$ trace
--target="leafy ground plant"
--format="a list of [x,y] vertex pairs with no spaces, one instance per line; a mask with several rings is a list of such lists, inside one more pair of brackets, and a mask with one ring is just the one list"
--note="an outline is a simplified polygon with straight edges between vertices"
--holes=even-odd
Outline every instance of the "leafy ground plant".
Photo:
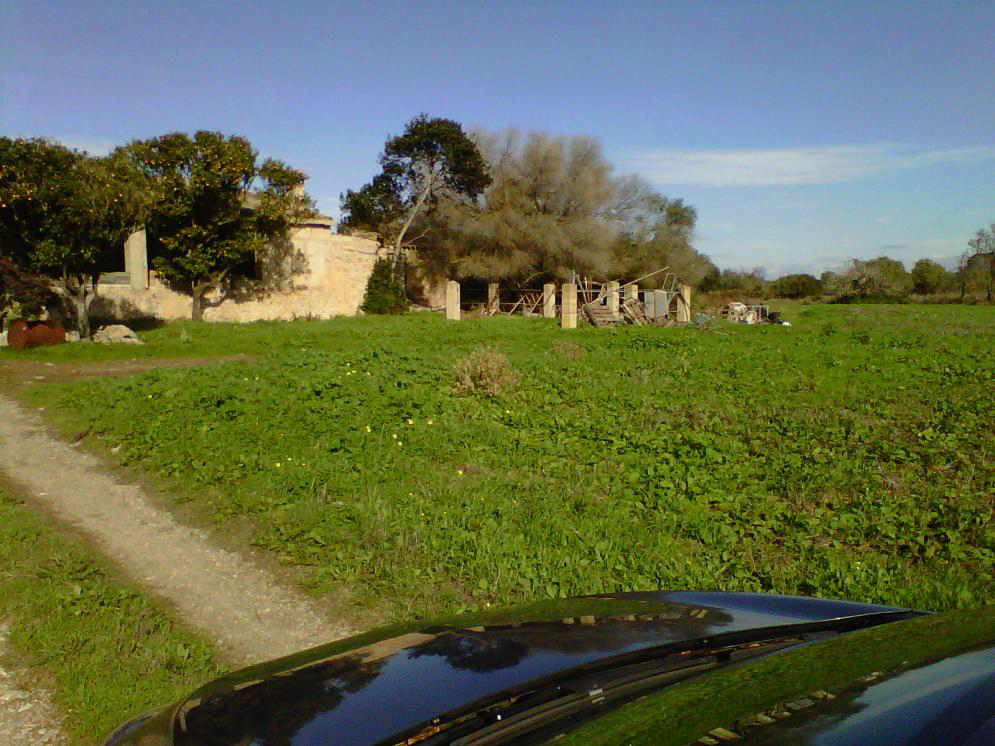
[[[783,304],[791,328],[770,325],[562,330],[551,321],[503,317],[451,323],[429,314],[241,327],[209,325],[219,349],[252,352],[252,362],[54,385],[37,382],[20,390],[61,428],[96,447],[114,447],[121,463],[153,475],[163,487],[212,516],[219,528],[251,526],[251,541],[298,568],[316,594],[348,586],[355,601],[401,618],[535,599],[627,590],[690,588],[798,593],[934,609],[975,606],[993,597],[992,495],[995,491],[991,387],[995,374],[995,307],[835,306]],[[522,379],[517,387],[489,396],[457,396],[452,385],[455,363],[485,346],[502,353]],[[557,352],[566,340],[585,351],[581,357]],[[176,334],[171,325],[155,332],[160,340]]]
[[0,613],[10,625],[10,642],[27,664],[38,667],[53,683],[55,703],[61,710],[73,741],[82,744],[96,743],[127,718],[176,699],[198,685],[223,673],[210,645],[176,624],[154,603],[114,579],[80,542],[58,533],[52,525],[0,489]]

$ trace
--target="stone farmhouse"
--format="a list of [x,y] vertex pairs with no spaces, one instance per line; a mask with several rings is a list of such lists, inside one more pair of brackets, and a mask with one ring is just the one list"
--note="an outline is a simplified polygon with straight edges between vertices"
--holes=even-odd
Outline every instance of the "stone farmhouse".
[[[380,250],[378,242],[369,238],[336,234],[334,219],[318,216],[294,227],[287,238],[233,273],[231,287],[227,292],[209,294],[205,300],[204,319],[210,321],[290,320],[297,318],[327,318],[339,315],[356,315],[363,300],[367,281]],[[125,245],[123,255],[123,271],[103,273],[91,312],[96,315],[124,320],[149,317],[166,320],[189,318],[191,297],[166,287],[149,264],[145,230],[131,234]]]

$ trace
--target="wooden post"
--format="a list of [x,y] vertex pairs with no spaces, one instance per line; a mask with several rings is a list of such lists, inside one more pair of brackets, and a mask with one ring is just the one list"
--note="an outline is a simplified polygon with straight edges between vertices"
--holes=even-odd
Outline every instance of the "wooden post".
[[543,316],[546,318],[555,318],[556,296],[556,287],[554,283],[546,283],[543,287]]
[[611,281],[607,283],[607,303],[609,312],[613,316],[619,316],[619,283],[615,281]]
[[459,321],[461,317],[460,312],[460,285],[458,281],[447,281],[446,296],[446,319]]
[[677,307],[677,321],[688,322],[691,320],[691,286],[687,285],[680,285]]
[[574,329],[577,325],[577,284],[569,283],[561,286],[561,327],[565,329]]
[[499,294],[499,283],[488,283],[488,301],[487,305],[488,313],[493,314],[498,313],[500,301]]

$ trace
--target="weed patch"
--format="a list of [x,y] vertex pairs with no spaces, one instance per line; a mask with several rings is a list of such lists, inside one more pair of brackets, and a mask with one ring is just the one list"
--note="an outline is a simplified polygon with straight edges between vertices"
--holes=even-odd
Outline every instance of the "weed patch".
[[520,375],[513,370],[506,356],[491,348],[482,348],[459,360],[454,367],[455,382],[454,391],[457,396],[479,395],[492,397],[512,391],[520,383]]

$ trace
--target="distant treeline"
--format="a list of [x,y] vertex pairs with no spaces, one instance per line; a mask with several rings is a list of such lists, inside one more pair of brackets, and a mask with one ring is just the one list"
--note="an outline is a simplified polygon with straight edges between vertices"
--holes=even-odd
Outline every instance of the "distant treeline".
[[745,271],[725,270],[708,272],[697,285],[697,290],[703,293],[740,294],[745,297],[760,299],[779,298],[792,299],[826,297],[836,302],[903,302],[911,299],[930,302],[970,302],[983,298],[991,302],[995,293],[995,252],[992,231],[981,230],[969,244],[969,250],[962,255],[955,270],[951,271],[934,261],[926,258],[918,260],[909,272],[900,260],[884,256],[869,260],[852,260],[843,272],[823,272],[819,278],[809,274],[791,274],[768,280],[762,270]]

